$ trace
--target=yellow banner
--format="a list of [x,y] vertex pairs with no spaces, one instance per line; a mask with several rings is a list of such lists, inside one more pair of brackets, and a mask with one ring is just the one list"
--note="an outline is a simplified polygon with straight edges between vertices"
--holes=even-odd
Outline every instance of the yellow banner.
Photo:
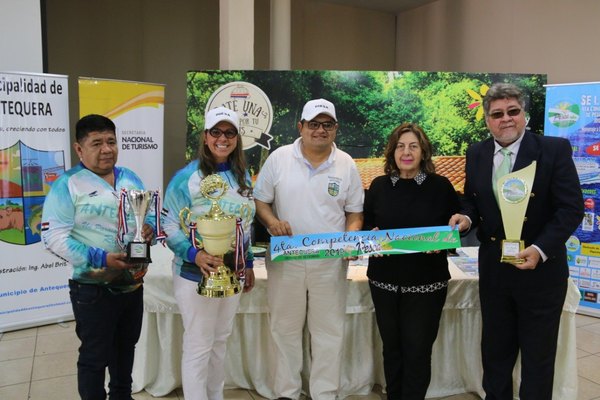
[[163,185],[164,124],[164,85],[138,82],[88,78],[79,78],[79,92],[80,116],[91,114],[99,114],[110,118],[116,125],[119,150],[118,165],[130,168],[141,178],[148,190],[160,189]]
[[79,91],[80,99],[85,97],[85,101],[80,101],[80,117],[93,113],[100,114],[112,119],[117,117],[124,113],[140,107],[152,107],[157,108],[164,105],[164,86],[145,83],[124,81],[107,80],[90,78],[79,78]]

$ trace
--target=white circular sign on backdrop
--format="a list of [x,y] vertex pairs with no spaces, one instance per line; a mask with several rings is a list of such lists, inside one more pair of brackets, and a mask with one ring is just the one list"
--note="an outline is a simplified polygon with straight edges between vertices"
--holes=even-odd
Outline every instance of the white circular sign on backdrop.
[[249,149],[257,145],[269,150],[272,137],[269,133],[273,119],[273,112],[271,102],[265,93],[257,85],[242,81],[236,81],[224,85],[215,90],[208,100],[205,112],[216,107],[222,106],[238,113],[240,120],[240,133],[244,150]]

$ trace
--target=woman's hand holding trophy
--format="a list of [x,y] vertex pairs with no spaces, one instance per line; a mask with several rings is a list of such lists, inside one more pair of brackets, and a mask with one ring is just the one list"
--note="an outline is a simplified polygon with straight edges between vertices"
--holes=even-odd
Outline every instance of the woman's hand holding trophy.
[[[238,271],[233,271],[223,263],[223,256],[234,247],[241,245],[235,241],[236,231],[236,216],[229,214],[225,214],[218,204],[218,200],[225,195],[228,185],[219,174],[213,174],[204,178],[200,184],[200,192],[204,198],[211,199],[211,208],[205,215],[193,216],[191,210],[185,208],[181,210],[179,215],[181,228],[189,235],[193,245],[201,249],[196,255],[194,262],[202,271],[204,278],[198,286],[198,293],[203,296],[217,298],[229,297],[238,293],[242,290],[237,274]],[[201,240],[196,236],[197,232]]]
[[201,249],[196,255],[194,262],[200,269],[203,275],[207,277],[212,273],[216,273],[219,267],[223,262],[222,257],[212,255]]

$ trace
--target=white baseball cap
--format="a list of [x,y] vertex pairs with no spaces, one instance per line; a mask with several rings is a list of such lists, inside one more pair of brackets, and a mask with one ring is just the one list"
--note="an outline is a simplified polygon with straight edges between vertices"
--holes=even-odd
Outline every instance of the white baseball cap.
[[212,128],[220,122],[225,121],[230,123],[239,131],[239,117],[237,113],[225,107],[220,107],[214,108],[206,112],[205,117],[205,129],[207,130]]
[[313,119],[320,114],[325,114],[331,117],[337,121],[334,104],[329,101],[321,98],[322,99],[314,99],[307,102],[304,106],[303,111],[301,117],[302,120],[309,121]]

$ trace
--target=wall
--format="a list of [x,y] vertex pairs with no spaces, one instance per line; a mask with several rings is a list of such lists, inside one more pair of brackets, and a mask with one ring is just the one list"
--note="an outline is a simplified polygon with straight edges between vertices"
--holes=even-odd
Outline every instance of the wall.
[[377,70],[394,70],[396,17],[394,14],[365,9],[307,0],[292,0],[292,69]]
[[[397,15],[311,0],[292,0],[292,69],[385,70],[445,70],[449,71],[547,73],[549,83],[599,81],[600,52],[595,51],[596,26],[600,11],[600,2],[593,0],[440,0]],[[219,57],[218,40],[219,0],[103,0],[91,3],[78,0],[46,0],[48,57],[48,72],[70,75],[71,120],[73,125],[78,115],[77,76],[84,76],[166,83],[165,131],[168,145],[165,152],[165,180],[182,166],[186,132],[185,111],[185,74],[188,70],[217,69]],[[269,0],[255,0],[255,69],[269,69]]]
[[78,0],[51,0],[47,5],[48,73],[69,74],[70,107],[71,127],[75,124],[79,114],[77,80],[79,76],[129,80],[166,84],[165,97],[165,184],[176,170],[184,165],[184,152],[186,132],[186,71],[197,69],[218,69],[219,65],[219,13],[218,0],[203,1],[185,0],[104,0],[92,3]]
[[[79,76],[140,81],[166,84],[165,113],[165,185],[176,170],[184,165],[184,146],[186,134],[186,72],[190,70],[219,69],[219,0],[104,0],[93,2],[77,0],[51,0],[46,2],[48,55],[48,72],[69,75],[71,127],[79,116],[77,80]],[[391,14],[307,0],[293,0],[292,11],[292,69],[394,69],[395,29],[395,16]],[[269,69],[269,36],[270,0],[255,0],[255,69]]]
[[255,6],[254,17],[255,21],[254,32],[255,45],[254,54],[254,69],[259,70],[268,70],[270,67],[270,0],[254,0]]
[[43,72],[43,62],[42,45],[40,0],[2,0],[0,11],[0,71],[18,71],[39,73]]
[[600,15],[600,2],[593,0],[439,0],[433,3],[399,14],[397,24],[396,69],[402,70],[537,73],[547,73],[549,83],[600,81],[600,54],[597,50],[597,28]]

